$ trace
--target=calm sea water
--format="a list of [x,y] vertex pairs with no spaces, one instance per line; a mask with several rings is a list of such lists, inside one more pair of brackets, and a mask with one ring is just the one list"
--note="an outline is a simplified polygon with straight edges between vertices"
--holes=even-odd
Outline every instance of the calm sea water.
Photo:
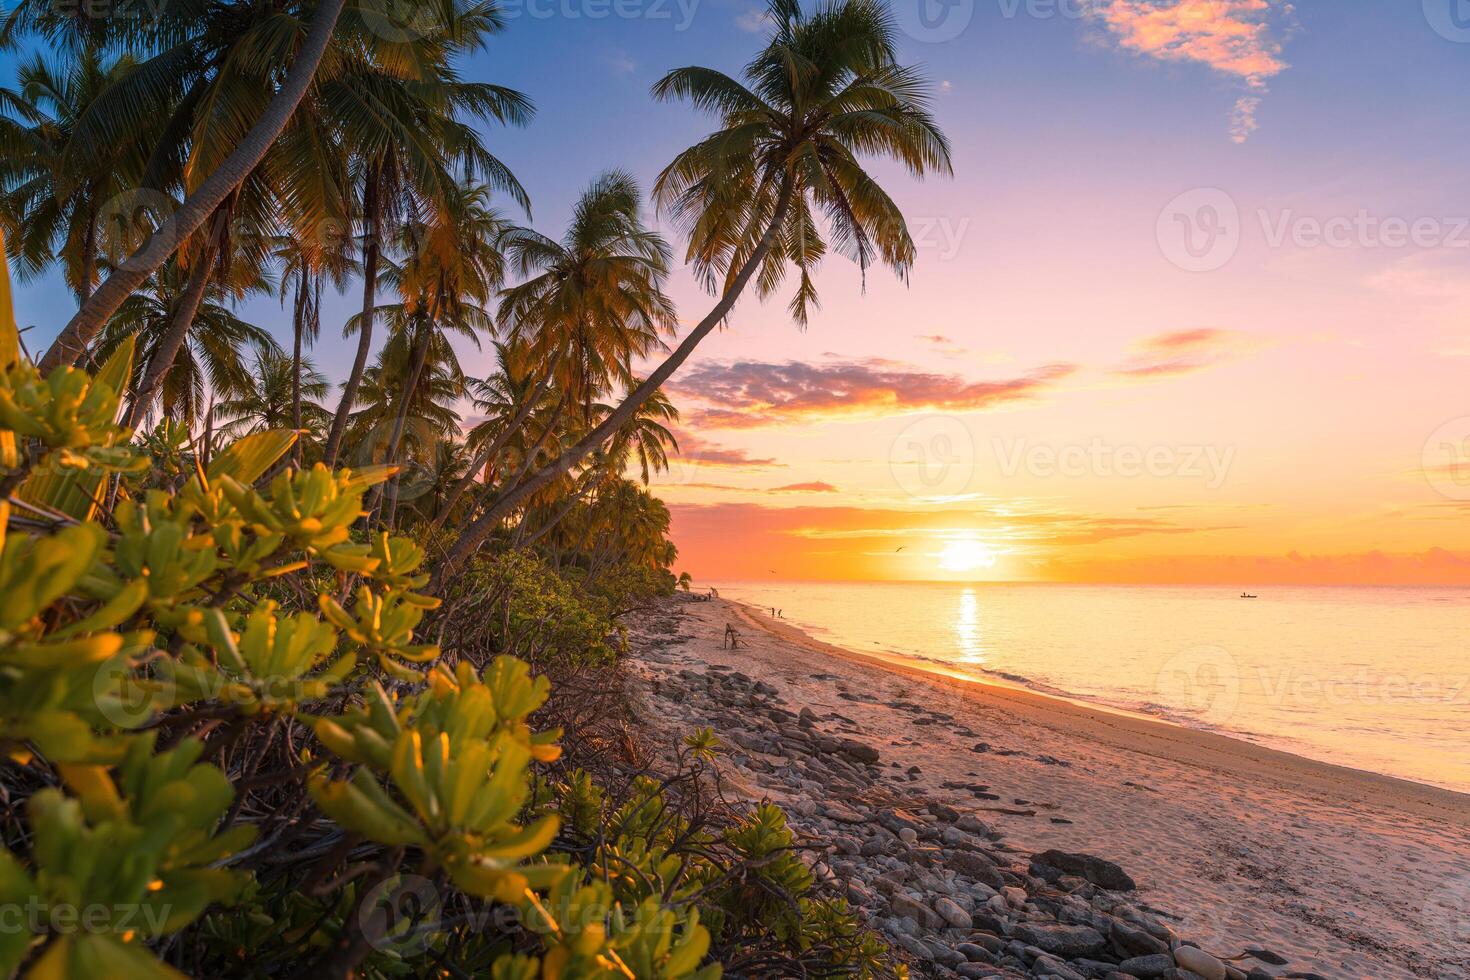
[[723,596],[782,611],[784,619],[829,642],[852,650],[915,662],[1243,737],[1300,755],[1470,792],[1470,588],[1272,587],[1247,600],[1231,587],[1079,586],[1045,584],[811,583],[715,582]]

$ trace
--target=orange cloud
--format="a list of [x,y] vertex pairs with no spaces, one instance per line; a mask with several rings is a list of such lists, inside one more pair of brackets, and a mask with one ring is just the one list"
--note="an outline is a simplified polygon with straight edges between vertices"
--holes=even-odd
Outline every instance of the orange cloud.
[[706,406],[688,416],[693,424],[717,428],[747,428],[794,423],[814,418],[872,417],[929,410],[950,411],[976,411],[1031,397],[1050,388],[1077,369],[1073,364],[1046,365],[1025,376],[997,381],[971,382],[960,377],[912,370],[885,360],[820,364],[752,362],[702,364],[689,372],[673,388],[680,397]]
[[1102,22],[1125,50],[1163,61],[1198,63],[1243,82],[1250,91],[1238,98],[1232,111],[1231,136],[1236,143],[1244,142],[1257,127],[1256,114],[1269,80],[1289,67],[1282,57],[1281,22],[1291,15],[1290,3],[1268,0],[1098,0],[1089,9]]
[[772,458],[754,457],[744,450],[724,446],[708,440],[690,431],[675,429],[674,433],[679,449],[678,457],[684,462],[691,465],[713,467],[754,468],[784,467],[785,465]]
[[1211,328],[1199,328],[1162,334],[1147,338],[1138,344],[1136,354],[1123,365],[1115,370],[1115,374],[1131,377],[1147,377],[1172,376],[1201,370],[1221,361],[1235,344],[1236,337],[1228,331]]
[[823,481],[809,481],[789,484],[772,488],[770,492],[812,492],[823,493],[838,492],[838,487]]

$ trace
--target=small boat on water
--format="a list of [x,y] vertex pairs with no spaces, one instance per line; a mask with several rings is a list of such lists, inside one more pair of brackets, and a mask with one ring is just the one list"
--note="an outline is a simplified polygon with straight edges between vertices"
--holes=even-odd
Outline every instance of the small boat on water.
[[1258,596],[1254,594],[1250,594],[1245,592],[1240,593],[1240,598],[1247,599],[1251,599],[1258,598]]

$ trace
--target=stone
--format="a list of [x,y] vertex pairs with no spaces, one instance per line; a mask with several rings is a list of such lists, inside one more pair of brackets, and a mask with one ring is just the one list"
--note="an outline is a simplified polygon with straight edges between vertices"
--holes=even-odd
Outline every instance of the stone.
[[1180,968],[1191,971],[1209,980],[1226,980],[1227,975],[1225,965],[1215,957],[1193,946],[1181,945],[1174,952],[1174,960]]
[[971,925],[971,915],[957,903],[949,898],[941,896],[933,901],[933,909],[950,927],[968,929]]
[[989,963],[991,958],[990,952],[983,947],[973,942],[963,942],[956,945],[954,949],[965,957],[967,961],[974,963]]
[[958,811],[946,804],[936,802],[929,804],[928,808],[929,812],[941,819],[950,822],[957,820],[960,815]]
[[[1044,925],[1032,923],[1021,923],[1013,929],[1012,934],[1015,939],[1056,956],[1068,959],[1090,955],[1101,951],[1106,947],[1107,939],[1096,930],[1086,926]],[[1215,980],[1223,980],[1223,976]]]
[[1158,954],[1169,954],[1170,949],[1167,943],[1144,930],[1135,928],[1115,918],[1109,925],[1109,934],[1118,950],[1130,957]]
[[1117,967],[1118,971],[1133,977],[1144,978],[1155,978],[1160,977],[1175,966],[1174,958],[1169,953],[1158,953],[1130,958],[1119,963]]
[[879,763],[880,754],[877,749],[864,743],[851,739],[844,739],[839,743],[838,750],[859,762],[870,765]]
[[909,827],[902,827],[898,833],[899,839],[904,843],[911,846],[918,842],[918,834],[914,829]]
[[1043,872],[1048,868],[1067,874],[1077,875],[1101,887],[1116,891],[1134,891],[1137,885],[1116,863],[1091,855],[1053,850],[1048,850],[1032,856],[1032,871],[1045,879],[1049,876]]
[[953,823],[958,830],[988,838],[993,836],[991,828],[982,820],[974,814],[966,814],[959,816]]
[[1015,886],[1005,886],[1001,891],[1007,904],[1014,908],[1019,909],[1024,908],[1028,898],[1027,892],[1022,888]]
[[942,927],[943,921],[939,915],[928,906],[900,892],[894,894],[890,900],[890,907],[895,915],[911,918],[925,929],[937,929]]

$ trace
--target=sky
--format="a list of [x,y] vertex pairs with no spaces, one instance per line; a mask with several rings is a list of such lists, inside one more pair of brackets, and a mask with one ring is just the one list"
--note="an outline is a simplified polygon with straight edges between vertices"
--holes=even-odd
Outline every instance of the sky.
[[[654,489],[671,506],[680,567],[697,579],[1043,580],[1097,582],[1470,584],[1470,125],[1461,103],[1470,71],[1470,4],[1462,0],[899,0],[902,59],[926,68],[938,121],[953,143],[954,177],[917,182],[881,161],[871,168],[905,212],[920,255],[907,283],[832,256],[816,278],[823,305],[803,331],[789,321],[783,296],[743,299],[725,329],[709,338],[672,383],[683,453]],[[524,90],[539,110],[528,128],[491,131],[488,142],[530,191],[535,227],[558,235],[579,190],[604,168],[623,167],[648,185],[673,155],[709,130],[709,119],[648,97],[649,86],[668,68],[697,63],[736,73],[761,42],[762,7],[744,0],[507,0],[509,29],[466,65],[464,74]],[[42,341],[71,313],[64,289],[44,280],[18,288],[17,313]],[[329,301],[315,361],[334,380],[346,376],[352,349],[335,335],[356,297]],[[682,266],[671,288],[686,329],[712,302]],[[251,301],[248,318],[286,337],[290,316],[271,301]],[[462,349],[470,374],[489,370],[486,353]]]

